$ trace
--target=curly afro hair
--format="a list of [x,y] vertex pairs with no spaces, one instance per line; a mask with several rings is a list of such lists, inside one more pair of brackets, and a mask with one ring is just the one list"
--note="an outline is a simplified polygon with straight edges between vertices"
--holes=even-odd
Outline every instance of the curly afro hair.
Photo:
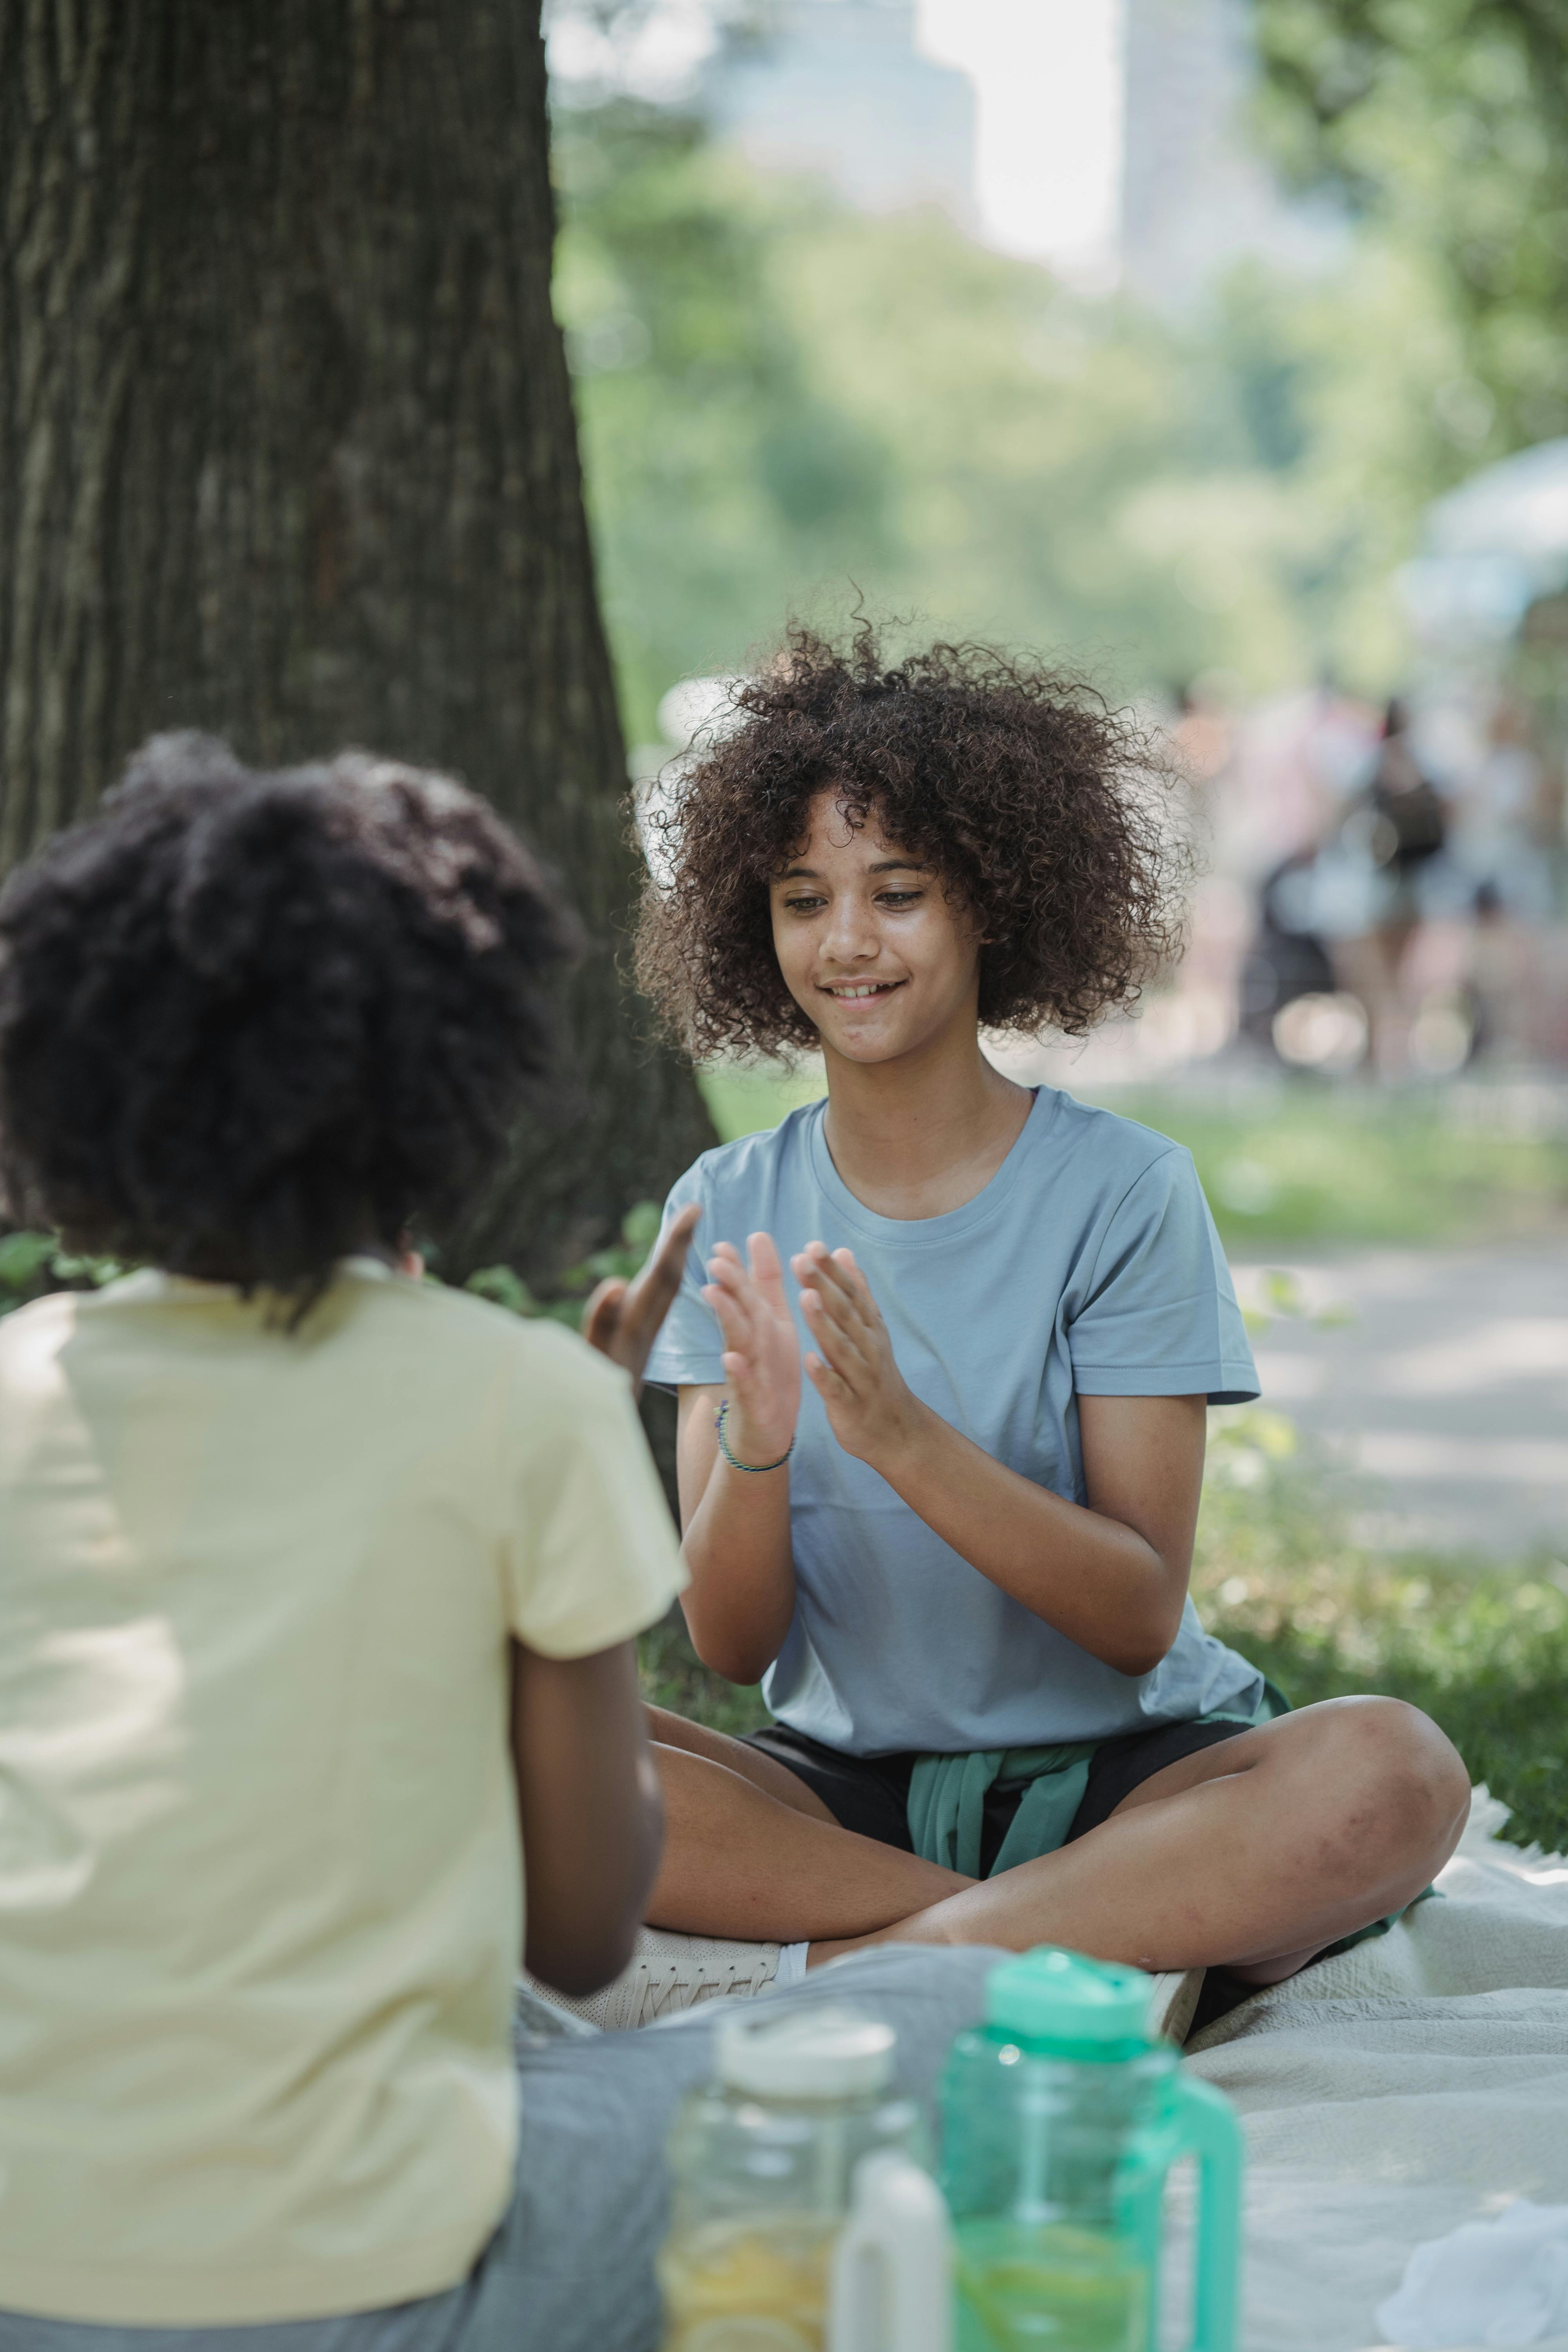
[[850,825],[876,822],[888,838],[931,866],[982,930],[979,1020],[989,1030],[1082,1035],[1108,1009],[1129,1004],[1179,944],[1179,916],[1172,908],[1186,858],[1161,797],[1162,772],[1139,730],[1085,686],[980,645],[935,645],[889,667],[868,625],[845,649],[795,628],[777,661],[733,688],[732,704],[668,792],[643,813],[653,851],[636,950],[639,984],[699,1056],[729,1051],[771,1054],[816,1043],[816,1027],[785,989],[773,951],[768,884],[806,839],[812,799],[830,789]]
[[501,1164],[529,1086],[548,1059],[545,977],[571,950],[574,935],[539,869],[484,802],[447,779],[357,753],[275,774],[247,770],[222,741],[187,732],[148,742],[93,819],[57,837],[0,890],[0,1185],[11,1217],[60,1226],[71,1245],[310,1301],[327,1285],[335,1259],[376,1239],[394,1247],[416,1213],[439,1223],[467,1208]]

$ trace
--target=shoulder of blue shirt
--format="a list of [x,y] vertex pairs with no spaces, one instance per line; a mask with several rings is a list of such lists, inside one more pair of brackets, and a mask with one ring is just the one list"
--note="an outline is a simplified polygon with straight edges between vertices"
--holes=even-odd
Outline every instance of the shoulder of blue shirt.
[[[1062,1089],[1040,1089],[1055,1097],[1055,1115],[1039,1135],[1040,1146],[1069,1150],[1088,1144],[1104,1156],[1106,1186],[1122,1193],[1162,1160],[1191,1167],[1191,1156],[1185,1147],[1154,1129],[1100,1106],[1082,1102]],[[775,1127],[751,1133],[704,1151],[670,1188],[666,1205],[666,1216],[693,1200],[710,1199],[731,1189],[747,1190],[792,1153],[808,1150],[811,1130],[823,1114],[825,1097],[792,1109]]]

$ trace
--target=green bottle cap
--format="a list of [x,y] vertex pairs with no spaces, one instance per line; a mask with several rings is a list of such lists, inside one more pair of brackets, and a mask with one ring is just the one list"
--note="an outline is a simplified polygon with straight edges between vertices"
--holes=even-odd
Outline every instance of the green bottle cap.
[[1070,2058],[1110,2061],[1131,2056],[1150,2047],[1147,2018],[1153,1983],[1149,1975],[1130,1967],[1100,1962],[1063,1949],[1041,1946],[993,1969],[986,1981],[986,2023],[1048,2053]]

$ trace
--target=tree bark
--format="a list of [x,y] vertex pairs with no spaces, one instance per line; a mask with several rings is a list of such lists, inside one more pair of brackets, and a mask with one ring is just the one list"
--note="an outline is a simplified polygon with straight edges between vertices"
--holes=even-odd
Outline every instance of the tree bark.
[[0,0],[0,867],[91,807],[132,746],[153,730],[193,725],[225,734],[251,761],[285,763],[355,742],[457,772],[489,794],[563,877],[593,943],[563,998],[563,1055],[572,1097],[459,1247],[470,1264],[507,1250],[534,1274],[596,1240],[634,1199],[654,1195],[712,1136],[687,1068],[642,1043],[615,967],[634,888],[636,857],[623,839],[624,755],[584,512],[568,375],[549,297],[553,229],[539,0]]

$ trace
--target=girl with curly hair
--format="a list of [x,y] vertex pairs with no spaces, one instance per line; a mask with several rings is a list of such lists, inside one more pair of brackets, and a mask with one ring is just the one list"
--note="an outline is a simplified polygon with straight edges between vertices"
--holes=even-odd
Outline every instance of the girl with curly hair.
[[[6,1215],[63,1227],[69,1244],[143,1263],[103,1288],[44,1295],[0,1322],[0,2352],[198,2352],[218,2342],[280,2352],[640,2352],[657,2332],[658,2158],[673,2099],[710,2064],[700,2013],[624,2081],[595,2040],[512,2043],[518,1964],[579,1995],[614,1978],[632,1947],[660,1843],[631,1637],[664,1613],[683,1575],[630,1391],[686,1253],[680,1221],[638,1282],[601,1290],[582,1341],[421,1276],[404,1229],[470,1213],[500,1174],[546,1048],[547,979],[571,942],[552,889],[490,808],[447,779],[360,754],[278,773],[247,770],[218,741],[183,734],[148,744],[93,820],[53,841],[0,892],[0,1173]],[[918,1969],[950,2033],[975,2011],[977,1976],[928,1953]]]
[[678,1391],[687,1622],[701,1659],[735,1683],[763,1682],[774,1724],[741,1740],[655,1713],[669,1837],[639,1969],[677,1969],[682,1934],[778,1943],[782,1973],[882,1940],[1067,1946],[1172,1974],[1226,1963],[1248,1983],[1274,1982],[1415,1898],[1453,1849],[1468,1809],[1468,1775],[1444,1735],[1414,1709],[1373,1696],[1287,1711],[1252,1664],[1205,1632],[1186,1595],[1209,1405],[1253,1398],[1258,1385],[1222,1252],[1189,1155],[1163,1136],[1046,1086],[1018,1086],[984,1056],[983,1031],[1083,1033],[1172,954],[1172,865],[1155,776],[1132,729],[1078,686],[982,648],[942,646],[889,666],[868,632],[847,652],[799,633],[773,667],[738,688],[733,720],[692,762],[662,813],[638,949],[644,986],[698,1054],[821,1049],[826,1097],[702,1159],[672,1190],[668,1215],[700,1207],[699,1244],[648,1370]]

